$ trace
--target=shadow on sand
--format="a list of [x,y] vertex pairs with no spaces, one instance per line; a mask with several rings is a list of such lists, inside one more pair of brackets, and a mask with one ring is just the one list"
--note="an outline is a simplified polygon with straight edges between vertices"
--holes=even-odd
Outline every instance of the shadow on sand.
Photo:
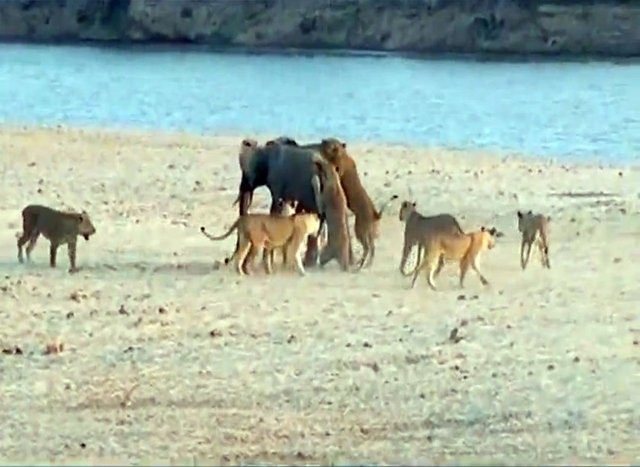
[[89,272],[93,271],[100,272],[109,272],[136,271],[142,273],[154,273],[152,274],[173,273],[191,275],[207,275],[220,270],[221,268],[217,262],[207,261],[192,261],[169,263],[171,262],[131,261],[122,262],[104,263],[85,266],[81,268],[81,272]]
[[[124,262],[103,263],[85,264],[79,263],[77,274],[91,273],[106,274],[136,271],[140,273],[148,273],[159,274],[166,273],[192,275],[197,276],[210,274],[225,269],[216,262],[195,262],[191,261],[171,263],[167,262],[133,261],[128,261]],[[58,263],[55,269],[52,269],[47,262],[28,262],[22,263],[4,261],[0,263],[0,275],[4,274],[9,275],[19,273],[26,273],[45,274],[50,271],[68,272],[70,266],[65,262]]]

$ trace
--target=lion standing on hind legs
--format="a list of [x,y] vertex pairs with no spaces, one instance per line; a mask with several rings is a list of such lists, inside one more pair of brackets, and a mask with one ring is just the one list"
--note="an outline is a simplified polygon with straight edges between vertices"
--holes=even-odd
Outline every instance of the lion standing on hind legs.
[[539,250],[542,266],[550,269],[548,238],[548,231],[551,218],[540,214],[533,214],[531,210],[525,213],[518,210],[517,213],[518,225],[518,229],[522,234],[520,253],[520,262],[522,270],[525,270],[530,257],[532,246],[535,241]]
[[[356,238],[363,248],[363,256],[358,262],[357,269],[371,266],[375,255],[375,241],[379,236],[379,223],[386,207],[391,201],[399,197],[394,195],[382,205],[378,211],[361,182],[354,159],[348,154],[346,144],[335,138],[325,138],[319,143],[309,144],[300,146],[293,139],[283,136],[267,143],[295,146],[301,148],[315,150],[336,168],[347,203],[347,208],[354,213],[355,217],[354,229]],[[352,248],[350,244],[349,249],[349,262],[352,266],[355,262]]]
[[350,239],[346,214],[347,210],[345,195],[340,182],[339,176],[334,166],[319,155],[315,155],[314,160],[319,172],[313,176],[311,181],[315,194],[320,213],[325,219],[327,230],[327,243],[320,253],[320,263],[321,267],[333,259],[338,261],[343,272],[349,270],[349,259]]

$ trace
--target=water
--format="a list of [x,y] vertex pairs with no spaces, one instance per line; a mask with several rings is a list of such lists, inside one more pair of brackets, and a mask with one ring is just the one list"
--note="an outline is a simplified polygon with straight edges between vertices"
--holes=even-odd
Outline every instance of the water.
[[153,128],[250,135],[254,133],[282,133],[301,138],[333,135],[346,140],[368,140],[519,151],[526,154],[576,160],[588,158],[610,162],[638,160],[640,153],[640,64],[600,62],[485,62],[452,59],[428,60],[393,56],[234,54],[178,49],[144,49],[12,44],[0,44],[0,123],[81,124],[93,126]]

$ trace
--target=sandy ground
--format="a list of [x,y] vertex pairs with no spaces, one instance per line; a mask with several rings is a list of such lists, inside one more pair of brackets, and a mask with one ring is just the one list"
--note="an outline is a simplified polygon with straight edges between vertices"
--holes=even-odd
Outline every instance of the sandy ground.
[[[640,460],[640,209],[640,168],[562,165],[523,157],[436,149],[349,143],[366,187],[376,201],[393,194],[416,200],[421,213],[448,212],[457,216],[465,230],[491,225],[506,233],[483,259],[483,270],[492,285],[485,289],[471,272],[464,291],[458,288],[456,265],[448,265],[439,278],[439,292],[431,291],[422,279],[413,291],[398,271],[403,229],[397,217],[399,202],[392,204],[383,220],[374,266],[359,273],[342,273],[335,262],[302,278],[288,273],[240,278],[232,269],[215,270],[213,264],[232,251],[235,238],[213,243],[199,233],[200,224],[221,233],[235,218],[234,200],[240,175],[236,156],[239,138],[68,129],[0,129],[1,207],[0,347],[7,350],[0,357],[1,462],[241,463],[307,463],[578,462],[631,462]],[[69,276],[66,248],[60,249],[58,269],[48,268],[48,242],[41,237],[30,264],[17,264],[15,234],[20,228],[20,211],[28,202],[89,211],[98,232],[89,242],[78,241],[79,274]],[[551,270],[543,270],[535,251],[526,272],[519,269],[516,209],[531,209],[551,215]],[[259,189],[254,200],[254,211],[268,208],[268,191]],[[61,354],[43,355],[45,345],[56,341],[65,344]],[[463,339],[455,344],[447,339],[455,326]],[[19,346],[22,355],[6,354]]]

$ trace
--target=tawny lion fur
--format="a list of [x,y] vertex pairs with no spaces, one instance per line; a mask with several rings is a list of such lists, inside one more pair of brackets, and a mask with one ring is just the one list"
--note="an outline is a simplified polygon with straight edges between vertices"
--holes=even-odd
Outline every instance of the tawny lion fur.
[[518,229],[522,234],[520,253],[520,262],[522,270],[525,270],[529,259],[533,243],[535,242],[539,250],[542,266],[550,269],[549,252],[549,224],[552,218],[539,214],[533,214],[530,209],[528,212],[517,211]]
[[[397,195],[392,196],[378,211],[361,182],[355,160],[347,153],[346,144],[333,138],[326,138],[319,144],[319,151],[325,159],[334,165],[340,177],[340,181],[346,197],[348,207],[355,215],[354,229],[356,238],[363,248],[363,256],[358,262],[357,268],[369,267],[372,263],[375,256],[375,241],[379,236],[379,224],[384,211],[389,202],[397,198]],[[349,253],[350,264],[354,264],[353,251],[350,246]]]
[[22,210],[23,232],[17,234],[18,260],[21,264],[23,260],[22,248],[27,241],[26,252],[27,260],[30,261],[30,256],[40,234],[50,241],[50,267],[56,267],[57,248],[65,243],[67,247],[70,266],[69,272],[77,272],[76,261],[77,237],[82,236],[88,241],[91,235],[95,234],[96,230],[88,214],[84,210],[80,213],[61,211],[40,205],[28,205]]
[[[435,235],[463,235],[464,233],[455,217],[449,214],[444,213],[431,216],[425,216],[417,211],[415,202],[405,200],[401,204],[398,216],[399,220],[405,224],[403,248],[399,270],[404,277],[414,274],[419,265],[423,250],[423,245],[429,242],[429,238]],[[416,243],[418,247],[416,266],[410,271],[407,274],[404,269],[409,255]],[[442,267],[444,260],[441,258],[439,267],[435,275],[437,275]]]
[[[244,276],[243,262],[251,250],[254,257],[263,249],[269,252],[274,249],[283,247],[287,249],[286,257],[291,268],[296,267],[300,274],[304,276],[305,272],[301,259],[302,247],[309,234],[315,234],[319,227],[319,219],[316,214],[302,213],[287,217],[283,216],[259,213],[240,216],[228,230],[225,234],[216,237],[209,234],[203,225],[200,231],[211,240],[221,240],[228,237],[236,230],[238,236],[237,247],[229,261],[236,259],[236,267],[239,274]],[[266,273],[270,274],[272,270],[271,255],[267,254],[263,256],[263,262]],[[248,268],[246,274],[250,273]]]
[[318,174],[312,178],[312,183],[318,203],[318,207],[322,216],[327,219],[327,243],[320,253],[320,265],[323,266],[332,259],[336,259],[343,271],[348,271],[349,261],[350,238],[346,214],[347,210],[347,204],[344,192],[340,183],[339,176],[334,166],[319,155],[314,155],[314,161],[318,167]]
[[417,278],[421,270],[426,270],[428,284],[435,291],[434,277],[442,267],[442,260],[454,260],[459,261],[460,273],[460,287],[463,287],[464,279],[469,267],[475,271],[483,285],[489,285],[488,281],[482,274],[479,268],[480,256],[483,251],[492,249],[495,245],[495,228],[487,229],[483,226],[480,230],[463,234],[443,234],[430,236],[423,246],[425,252],[420,265],[416,268],[411,286],[414,287]]

